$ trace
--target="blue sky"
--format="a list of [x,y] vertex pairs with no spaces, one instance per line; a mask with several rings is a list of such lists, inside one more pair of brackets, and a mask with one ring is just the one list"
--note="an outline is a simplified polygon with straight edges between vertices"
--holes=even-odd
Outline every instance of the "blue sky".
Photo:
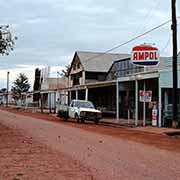
[[[61,70],[65,65],[69,64],[75,51],[77,50],[96,51],[105,51],[114,46],[122,43],[134,37],[171,18],[171,1],[157,0],[136,0],[132,1],[120,0],[113,0],[109,1],[99,0],[30,0],[1,0],[0,5],[1,9],[0,14],[0,24],[10,24],[13,32],[18,36],[15,49],[8,57],[0,56],[0,88],[5,87],[6,85],[6,72],[10,70],[10,81],[12,82],[20,71],[26,73],[32,84],[34,76],[34,70],[36,67],[51,66],[52,74],[56,77],[56,72]],[[172,52],[171,47],[171,37],[170,24],[169,24],[148,35],[118,49],[113,52],[124,53],[130,53],[133,46],[137,44],[148,43],[155,43],[161,52],[162,50],[162,56],[171,56]],[[180,15],[180,0],[177,0],[177,15]],[[178,26],[178,35],[180,31],[180,26]]]

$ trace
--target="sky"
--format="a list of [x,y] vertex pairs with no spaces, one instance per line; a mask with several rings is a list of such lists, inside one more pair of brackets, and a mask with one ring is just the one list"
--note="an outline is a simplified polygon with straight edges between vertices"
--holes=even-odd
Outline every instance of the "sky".
[[[28,76],[31,85],[33,86],[35,68],[42,68],[47,66],[51,66],[51,76],[57,77],[57,71],[61,71],[67,65],[71,62],[75,51],[79,50],[84,51],[92,51],[103,52],[113,47],[139,35],[148,30],[170,19],[171,19],[171,0],[135,0],[131,1],[123,0],[113,0],[109,1],[101,0],[30,0],[1,0],[0,5],[1,9],[0,14],[0,25],[10,25],[12,33],[18,37],[14,51],[8,56],[0,56],[0,88],[6,87],[6,74],[8,70],[10,73],[10,85],[21,71]],[[155,44],[156,47],[160,50],[161,56],[172,56],[170,23],[166,25],[151,33],[113,51],[117,53],[130,53],[133,46],[145,43]],[[177,0],[177,16],[180,15],[180,0]],[[178,36],[180,32],[180,27],[178,24]],[[180,44],[178,47],[178,52],[180,49]],[[177,23],[180,24],[180,18]]]

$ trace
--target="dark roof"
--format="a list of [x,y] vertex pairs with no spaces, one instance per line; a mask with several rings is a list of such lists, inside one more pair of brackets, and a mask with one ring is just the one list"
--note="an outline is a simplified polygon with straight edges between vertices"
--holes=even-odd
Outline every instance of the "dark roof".
[[90,52],[82,51],[78,51],[76,52],[83,66],[85,71],[94,72],[108,72],[109,69],[113,63],[115,61],[126,58],[130,57],[130,55],[128,54],[124,54],[106,53],[107,54],[100,52]]
[[[171,57],[160,57],[159,64],[156,66],[147,66],[146,69],[148,71],[155,71],[166,68],[168,66],[172,64],[172,60]],[[130,56],[129,58],[126,58],[115,61],[113,63],[109,69],[108,73],[113,69],[111,68],[115,65],[114,64],[119,62],[122,61],[130,60]],[[180,62],[180,55],[178,58],[178,62]],[[141,67],[143,67],[142,65]]]

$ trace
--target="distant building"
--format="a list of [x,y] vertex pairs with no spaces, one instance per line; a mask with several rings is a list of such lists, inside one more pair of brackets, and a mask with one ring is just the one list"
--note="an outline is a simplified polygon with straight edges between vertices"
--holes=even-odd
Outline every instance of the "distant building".
[[42,97],[43,108],[52,109],[54,109],[57,101],[59,98],[63,99],[65,102],[66,100],[65,98],[64,100],[61,93],[60,93],[59,89],[64,89],[66,86],[66,78],[62,77],[60,78],[48,78],[43,81],[41,85],[41,89],[40,93]]
[[[33,88],[33,91],[40,91],[41,87],[41,70],[38,68],[36,68],[35,71],[35,76]],[[38,93],[33,94],[33,102],[39,102],[40,98],[40,92],[36,92]]]
[[[59,89],[63,89],[65,88],[67,83],[67,79],[64,77],[60,77],[54,78],[50,77],[50,67],[48,67],[41,69],[41,70],[37,68],[35,71],[35,75],[34,86],[33,91],[28,93],[29,95],[32,94],[33,94],[33,101],[34,105],[38,105],[42,109],[49,109],[51,113],[52,108],[53,109],[55,110],[57,100],[63,95],[60,93]],[[60,98],[64,100],[62,101],[66,101],[67,97],[63,98],[62,97]]]
[[[7,92],[1,92],[0,95],[0,105],[6,105],[7,101]],[[15,104],[15,99],[14,101],[13,95],[11,91],[9,91],[8,94],[8,104]]]

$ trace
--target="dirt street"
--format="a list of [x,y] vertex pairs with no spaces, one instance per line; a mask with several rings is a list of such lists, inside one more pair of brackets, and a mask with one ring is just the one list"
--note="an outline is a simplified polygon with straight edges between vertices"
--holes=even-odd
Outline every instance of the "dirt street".
[[[178,150],[174,151],[163,149],[163,146],[159,148],[157,143],[157,146],[139,142],[130,138],[128,139],[123,136],[114,135],[114,136],[103,133],[98,133],[95,131],[90,131],[85,128],[80,127],[66,123],[58,123],[47,121],[43,121],[36,118],[20,115],[0,110],[0,180],[47,180],[51,179],[56,180],[68,179],[78,180],[94,179],[101,180],[152,180],[170,180],[180,180],[180,173],[179,169],[180,165],[180,153]],[[119,134],[121,134],[121,128],[119,128]],[[98,130],[98,126],[96,126],[97,132]],[[170,140],[164,138],[164,140]],[[117,127],[115,131],[117,132]]]

